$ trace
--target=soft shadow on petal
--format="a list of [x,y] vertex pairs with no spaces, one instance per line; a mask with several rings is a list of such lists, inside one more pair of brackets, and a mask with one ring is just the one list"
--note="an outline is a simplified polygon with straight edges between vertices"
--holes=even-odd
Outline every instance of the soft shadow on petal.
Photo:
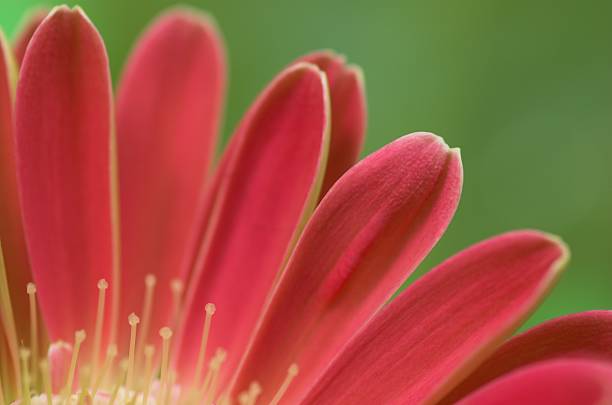
[[537,364],[522,369],[494,381],[458,403],[460,405],[578,405],[603,405],[612,403],[612,363],[592,360],[570,359],[561,359]]
[[198,12],[182,8],[168,11],[158,18],[142,36],[129,60],[118,92],[117,111],[117,140],[118,144],[121,214],[122,285],[119,340],[121,353],[129,338],[129,326],[126,319],[131,312],[142,314],[146,274],[154,274],[157,279],[153,309],[145,341],[160,341],[155,337],[160,327],[170,325],[174,307],[170,284],[173,279],[183,279],[186,275],[183,267],[191,231],[194,225],[216,146],[225,90],[225,50],[215,24],[209,17]]
[[554,237],[534,231],[516,231],[486,240],[452,257],[412,285],[370,321],[352,340],[334,361],[302,402],[312,404],[352,403],[356,402],[393,404],[406,403],[433,403],[494,350],[531,312],[554,283],[568,259],[566,247]]
[[521,367],[544,360],[559,358],[589,358],[612,361],[612,311],[592,311],[564,316],[548,321],[521,334],[511,339],[503,345],[491,356],[443,399],[439,404],[452,404],[488,382]]
[[0,196],[0,239],[5,263],[13,310],[18,341],[29,345],[30,340],[28,311],[29,305],[26,290],[27,283],[32,281],[32,278],[26,246],[18,191],[16,165],[14,122],[14,96],[17,77],[17,70],[8,43],[0,31]]
[[291,385],[284,400],[294,402],[312,382],[346,342],[391,296],[441,237],[455,212],[461,191],[462,169],[458,152],[448,148],[441,138],[426,132],[402,137],[361,161],[337,181],[318,207],[306,228],[261,322],[234,384],[234,394],[242,391],[255,379],[268,389],[262,392],[262,401],[267,402],[281,384],[287,369],[293,361],[299,364],[300,374]]
[[363,146],[366,128],[367,114],[366,107],[365,86],[362,72],[360,68],[350,65],[346,65],[343,57],[331,51],[317,51],[299,58],[298,61],[313,63],[325,72],[329,83],[331,106],[331,135],[328,161],[320,197],[320,201],[337,180],[351,167],[356,163]]
[[242,352],[272,286],[317,200],[327,154],[329,109],[328,90],[324,74],[312,64],[301,63],[284,70],[259,97],[240,125],[230,148],[230,160],[225,168],[200,256],[195,265],[195,272],[186,301],[187,309],[182,338],[176,360],[186,372],[181,378],[190,378],[189,372],[197,356],[206,303],[213,302],[217,307],[209,343],[209,354],[220,345],[229,351],[226,369],[231,369]]
[[[101,37],[82,10],[56,7],[40,26],[32,38],[22,66],[16,101],[16,124],[17,164],[26,238],[42,315],[52,341],[72,339],[75,330],[84,329],[93,337],[97,300],[97,281],[103,278],[109,281],[111,294],[117,292],[118,273],[116,241],[116,220],[113,209],[113,200],[117,197],[112,186],[113,143],[111,129],[111,85],[106,52]],[[111,311],[117,302],[115,297],[107,306],[104,342],[111,332]],[[86,358],[91,345],[86,341],[83,350]]]

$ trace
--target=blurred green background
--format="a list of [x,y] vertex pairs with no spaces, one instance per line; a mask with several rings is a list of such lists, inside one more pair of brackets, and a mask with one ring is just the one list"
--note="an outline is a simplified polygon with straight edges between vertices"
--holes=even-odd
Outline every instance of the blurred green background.
[[[225,140],[250,102],[274,74],[297,56],[314,49],[331,48],[347,55],[350,61],[364,67],[368,94],[369,126],[365,154],[403,134],[419,130],[431,131],[443,136],[450,145],[462,147],[466,183],[460,208],[446,235],[420,269],[421,273],[464,247],[486,237],[511,229],[533,227],[561,235],[572,248],[572,261],[566,275],[528,324],[575,311],[612,307],[612,1],[487,1],[328,1],[201,1],[186,1],[210,12],[218,21],[225,36],[229,54],[230,84],[227,118],[224,133]],[[84,0],[79,2],[105,37],[115,82],[133,41],[155,15],[174,1],[114,0]],[[2,0],[0,24],[7,33],[15,33],[24,12],[35,5],[56,3],[27,0]]]

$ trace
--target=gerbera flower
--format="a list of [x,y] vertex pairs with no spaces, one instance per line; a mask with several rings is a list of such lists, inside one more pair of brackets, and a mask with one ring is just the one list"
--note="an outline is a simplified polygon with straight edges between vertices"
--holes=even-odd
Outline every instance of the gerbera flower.
[[504,343],[553,285],[568,260],[568,250],[559,238],[537,231],[515,231],[478,243],[441,264],[386,304],[441,237],[458,207],[463,175],[459,152],[431,133],[407,134],[357,163],[367,120],[361,71],[333,52],[316,52],[296,60],[276,76],[247,111],[217,165],[213,165],[225,89],[225,56],[219,33],[211,18],[190,10],[171,10],[155,21],[135,47],[119,85],[115,108],[106,52],[101,37],[82,10],[57,7],[42,20],[35,16],[16,44],[17,64],[3,38],[0,65],[0,187],[4,193],[0,210],[0,232],[4,261],[0,262],[0,404],[18,403],[344,404],[369,403],[557,403],[577,399],[586,404],[612,401],[612,314],[606,311],[580,314],[552,321]]

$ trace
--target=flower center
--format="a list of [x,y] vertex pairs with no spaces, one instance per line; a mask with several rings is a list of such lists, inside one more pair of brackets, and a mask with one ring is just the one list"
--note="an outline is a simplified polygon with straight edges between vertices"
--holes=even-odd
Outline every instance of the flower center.
[[[87,337],[84,330],[75,331],[72,346],[59,341],[52,345],[69,354],[65,356],[67,370],[55,364],[50,354],[39,360],[39,348],[37,322],[36,287],[32,282],[26,286],[29,300],[30,334],[30,348],[21,347],[18,352],[21,383],[21,403],[26,405],[85,404],[183,404],[228,405],[235,399],[241,405],[254,405],[263,389],[257,381],[253,381],[247,389],[231,399],[228,392],[219,388],[220,374],[228,352],[218,347],[210,358],[206,358],[207,348],[216,307],[211,302],[204,306],[205,315],[197,359],[193,370],[176,370],[171,367],[171,348],[173,333],[171,327],[163,327],[158,331],[161,342],[161,354],[157,360],[154,346],[146,342],[150,326],[156,281],[155,275],[146,275],[145,280],[145,293],[141,317],[132,312],[127,318],[130,329],[128,355],[115,365],[118,352],[116,343],[108,345],[105,356],[101,356],[104,319],[108,282],[102,279],[97,282],[98,296],[91,362],[87,365],[79,362],[81,347]],[[277,405],[298,373],[298,365],[292,364],[289,368],[285,379],[274,395],[270,405]],[[179,280],[173,280],[170,285],[173,295],[175,320],[178,319],[183,285]],[[182,371],[194,376],[190,384],[180,385],[176,383],[178,374]],[[65,379],[58,382],[58,375]]]

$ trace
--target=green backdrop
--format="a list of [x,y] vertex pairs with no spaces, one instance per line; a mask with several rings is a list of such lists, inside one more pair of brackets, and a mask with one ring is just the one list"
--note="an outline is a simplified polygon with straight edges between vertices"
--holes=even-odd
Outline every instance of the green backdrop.
[[[349,60],[362,66],[365,71],[370,118],[365,154],[403,134],[423,129],[440,134],[452,146],[461,146],[465,172],[465,183],[461,206],[445,237],[421,267],[421,273],[471,243],[506,230],[528,227],[538,228],[561,235],[572,248],[572,261],[562,280],[528,324],[570,312],[612,306],[612,2],[607,0],[473,1],[299,1],[188,1],[214,14],[226,38],[230,65],[230,88],[224,140],[255,95],[273,75],[295,57],[312,49],[331,48],[347,55]],[[80,3],[105,37],[115,81],[123,63],[134,39],[156,13],[175,2],[134,0],[84,0]],[[3,0],[0,10],[0,23],[5,31],[13,34],[25,10],[36,4],[54,5],[53,1]]]

